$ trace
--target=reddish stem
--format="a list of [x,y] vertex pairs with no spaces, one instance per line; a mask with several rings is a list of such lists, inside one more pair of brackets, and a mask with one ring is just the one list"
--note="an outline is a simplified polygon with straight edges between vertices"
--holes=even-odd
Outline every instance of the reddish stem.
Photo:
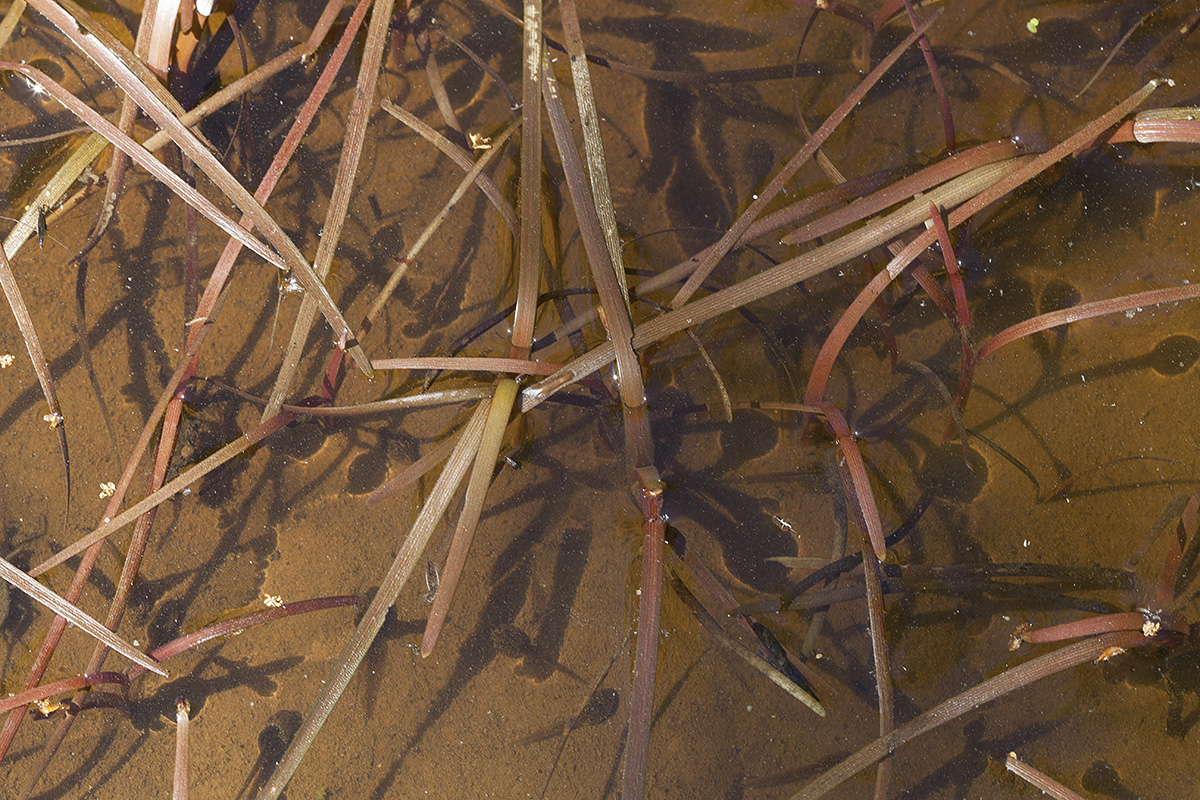
[[[234,634],[255,625],[313,611],[346,606],[355,606],[361,604],[361,596],[334,596],[300,601],[244,615],[207,626],[193,633],[178,638],[152,651],[151,656],[160,663],[184,651],[214,639]],[[133,665],[125,673],[130,682],[148,671],[140,665]]]
[[665,529],[661,513],[663,486],[656,471],[650,466],[638,470],[643,513],[643,547],[637,639],[629,732],[629,746],[624,773],[622,797],[628,800],[639,800],[643,795],[645,772],[648,756],[657,653],[661,616],[661,598]]
[[[955,130],[948,98],[931,46],[926,35],[922,35],[918,42],[928,68],[938,101],[943,122],[947,153],[952,153],[956,148]],[[919,24],[911,0],[903,0],[910,23],[915,31]]]
[[116,683],[126,687],[129,681],[123,672],[99,672],[66,678],[47,684],[23,691],[0,700],[0,712],[4,712],[51,697],[57,694],[87,688],[101,684]]

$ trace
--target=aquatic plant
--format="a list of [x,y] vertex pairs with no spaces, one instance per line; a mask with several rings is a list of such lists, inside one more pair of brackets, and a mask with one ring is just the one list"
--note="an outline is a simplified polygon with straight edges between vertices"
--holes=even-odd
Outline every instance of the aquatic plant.
[[[1002,4],[762,0],[720,22],[662,2],[597,9],[527,2],[520,17],[497,3],[236,4],[81,5],[71,0],[13,2],[0,28],[9,191],[0,284],[15,317],[0,346],[28,351],[31,375],[11,357],[0,420],[7,442],[3,576],[26,595],[6,594],[0,778],[20,796],[124,796],[155,781],[186,794],[380,797],[425,791],[446,795],[823,796],[873,766],[875,797],[1028,779],[1040,786],[1143,784],[1156,767],[1102,739],[1142,690],[1157,700],[1136,731],[1170,760],[1193,725],[1198,497],[1188,470],[1193,393],[1178,390],[1200,355],[1187,319],[1199,290],[1186,259],[1197,123],[1188,103],[1196,13],[1169,5],[1065,3],[1040,12]],[[1077,700],[1030,693],[1071,669]],[[140,666],[105,668],[110,646]]]

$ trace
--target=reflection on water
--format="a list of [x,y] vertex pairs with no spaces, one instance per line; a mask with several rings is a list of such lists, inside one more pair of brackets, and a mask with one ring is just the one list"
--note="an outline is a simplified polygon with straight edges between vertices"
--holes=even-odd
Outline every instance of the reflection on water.
[[[1063,162],[955,232],[970,326],[951,325],[929,286],[959,315],[940,252],[871,304],[834,365],[825,398],[848,418],[885,534],[899,532],[881,575],[898,724],[1053,644],[1007,649],[1012,631],[1148,606],[1194,618],[1195,371],[1200,335],[1185,303],[1136,308],[1035,333],[983,360],[962,387],[963,350],[1029,318],[1132,292],[1193,282],[1195,155],[1181,145],[1110,145]],[[648,797],[785,797],[878,735],[875,684],[860,562],[862,512],[846,499],[839,445],[802,401],[820,349],[863,286],[892,256],[882,248],[640,351],[668,521],[735,604],[762,611],[755,619],[811,682],[829,713],[821,720],[715,641],[666,582],[647,786]],[[287,792],[293,798],[618,796],[640,598],[641,518],[629,494],[615,375],[603,369],[535,409],[509,431],[445,631],[430,658],[418,656],[430,592],[441,578],[459,505],[435,532],[417,571]],[[742,5],[614,2],[582,9],[606,157],[632,287],[717,240],[789,157],[821,123],[908,29],[900,17],[869,38],[870,11],[847,3],[811,21],[805,5],[762,0]],[[145,650],[262,603],[376,591],[438,472],[373,506],[365,497],[460,430],[467,413],[461,404],[358,416],[304,416],[161,506],[119,633]],[[116,479],[184,346],[189,229],[183,206],[140,171],[132,171],[112,226],[79,273],[62,248],[27,244],[12,262],[67,418],[72,488],[67,526],[61,461],[18,327],[0,325],[0,352],[16,356],[0,377],[4,556],[26,570],[93,528],[105,513],[99,487]],[[114,798],[166,791],[174,759],[173,703],[184,695],[193,709],[191,764],[194,796],[253,797],[292,739],[356,622],[355,612],[335,608],[257,626],[172,658],[170,679],[139,677],[127,696],[96,687],[33,796]],[[1188,780],[1200,685],[1194,650],[1167,646],[1115,656],[1028,687],[894,752],[891,797],[995,796],[1019,791],[1001,765],[1010,749],[1071,787],[1107,797],[1164,796]],[[1055,142],[1112,106],[1154,69],[1194,86],[1194,46],[1184,8],[1129,3],[952,3],[929,33],[958,129],[959,149],[1017,134],[1027,143]],[[406,273],[363,343],[371,357],[510,355],[511,241],[483,193],[470,190]],[[380,93],[457,142],[495,131],[514,114],[494,78],[520,95],[521,31],[492,4],[424,2],[396,15]],[[167,479],[176,478],[258,423],[301,303],[256,256],[239,259],[188,393]],[[391,116],[373,113],[328,289],[353,326],[458,183],[463,172]],[[913,48],[787,187],[777,206],[883,170],[889,183],[942,156],[944,128],[923,57]],[[535,358],[561,364],[606,340],[602,324],[558,330],[596,305],[556,145],[545,143],[545,273]],[[202,130],[240,181],[256,185],[333,49],[327,45],[208,120]],[[310,259],[322,238],[356,82],[347,66],[267,208]],[[0,151],[8,217],[19,217],[44,178],[83,137],[41,139],[78,123],[11,76],[0,94],[1,137],[31,141]],[[106,115],[119,107],[115,89],[28,13],[3,57],[39,63]],[[243,3],[237,27],[251,68],[310,35],[313,4]],[[434,370],[346,377],[334,399],[338,407],[493,381],[492,375]],[[19,690],[49,621],[24,595],[0,592],[4,691]],[[778,230],[729,255],[706,280],[700,298],[798,255]],[[239,44],[208,37],[190,78],[173,77],[179,96],[200,98],[243,73]],[[3,786],[24,786],[64,714],[24,721],[0,769]],[[73,204],[48,214],[49,233],[72,251],[82,246],[103,200],[100,163]],[[104,544],[78,604],[100,618],[116,593],[129,534]],[[290,400],[321,406],[332,336],[322,321],[308,337]],[[93,646],[69,629],[43,681],[78,675]],[[224,240],[202,221],[196,250],[202,289]],[[517,204],[516,157],[503,155],[491,175],[505,201]],[[663,315],[671,287],[632,304],[637,325]],[[45,579],[64,594],[77,559]],[[1151,105],[1186,103],[1187,89],[1157,93]],[[569,87],[567,59],[551,49],[554,73]],[[842,796],[871,792],[869,769]],[[560,40],[559,10],[550,8],[546,33]],[[758,640],[722,618],[750,653]]]

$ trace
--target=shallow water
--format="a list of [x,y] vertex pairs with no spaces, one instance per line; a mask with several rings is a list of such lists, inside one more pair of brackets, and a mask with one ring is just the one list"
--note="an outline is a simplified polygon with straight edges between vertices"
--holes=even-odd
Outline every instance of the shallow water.
[[[1018,624],[1048,625],[1151,603],[1168,547],[1159,540],[1129,579],[1047,581],[977,577],[1007,563],[1122,570],[1172,498],[1195,491],[1197,326],[1188,304],[1151,307],[1038,333],[982,362],[963,421],[972,434],[969,475],[958,443],[942,444],[950,418],[943,400],[919,371],[891,371],[888,336],[902,360],[922,363],[955,391],[960,339],[931,301],[907,278],[886,296],[886,325],[870,310],[835,367],[826,397],[845,412],[867,464],[885,532],[900,526],[924,491],[934,500],[888,561],[914,571],[885,607],[899,723],[1052,645],[1007,647]],[[640,517],[626,486],[620,414],[609,372],[570,403],[539,405],[506,446],[445,632],[429,659],[417,653],[436,569],[417,570],[287,793],[293,798],[617,796],[625,741],[641,551]],[[735,409],[726,424],[719,386],[691,338],[675,337],[642,351],[658,466],[666,481],[668,518],[740,603],[770,598],[811,570],[768,558],[827,559],[848,518],[831,437],[793,415],[748,406],[800,402],[819,347],[863,283],[887,262],[882,250],[696,328]],[[433,482],[369,507],[363,497],[440,442],[469,412],[453,407],[290,426],[161,507],[121,634],[147,650],[267,597],[371,596]],[[854,23],[823,15],[811,29],[791,78],[702,84],[655,80],[593,66],[613,193],[633,285],[713,241],[802,142],[793,107],[814,130],[860,79],[861,39]],[[1020,190],[957,240],[977,345],[1011,323],[1074,304],[1192,281],[1195,157],[1186,145],[1096,147]],[[1009,751],[1090,797],[1168,797],[1191,785],[1200,689],[1194,653],[1177,646],[1127,654],[1044,680],[897,749],[892,797],[1032,796],[1002,766]],[[193,796],[247,797],[309,706],[356,622],[355,611],[337,608],[263,625],[171,659],[171,679],[139,678],[126,713],[103,709],[82,713],[34,796],[107,798],[168,789],[173,758],[175,698],[191,702]],[[721,647],[666,588],[647,797],[785,797],[878,734],[866,608],[858,597],[831,605],[807,653],[829,716],[820,719]],[[1186,37],[1164,61],[1138,64],[1184,17],[1173,5],[1146,19],[1088,91],[1076,96],[1147,7],[1134,3],[953,3],[931,31],[963,146],[1018,134],[1025,142],[1058,141],[1132,92],[1153,69],[1176,80],[1146,105],[1185,105],[1194,96],[1196,44]],[[61,458],[16,325],[0,324],[0,350],[17,358],[0,376],[4,554],[26,569],[92,528],[104,513],[98,488],[121,470],[79,353],[69,252],[85,239],[101,200],[98,192],[51,221],[44,250],[27,243],[13,268],[46,350],[67,421],[73,494],[66,532]],[[183,204],[135,170],[113,228],[88,260],[86,310],[91,356],[124,460],[174,366],[184,339]],[[588,50],[647,69],[697,73],[791,65],[808,15],[791,4],[764,0],[731,10],[727,3],[613,3],[581,9]],[[374,113],[330,291],[352,325],[361,319],[395,263],[456,186],[462,173],[389,115]],[[473,190],[409,272],[365,345],[373,358],[442,354],[513,299],[495,213]],[[175,458],[181,470],[257,424],[262,408],[225,388],[268,394],[300,302],[257,257],[242,256],[200,363]],[[896,167],[904,175],[942,154],[942,125],[924,63],[914,48],[832,136],[824,152],[848,178]],[[268,208],[309,257],[316,251],[355,82],[349,66]],[[203,129],[244,183],[256,183],[316,77],[310,66],[294,68]],[[418,12],[471,46],[519,93],[520,32],[486,6],[427,3]],[[492,134],[512,117],[502,96],[475,65],[443,41],[437,59],[464,131]],[[83,57],[69,54],[42,22],[19,29],[9,56],[69,62],[63,81],[107,113],[118,100]],[[558,221],[555,288],[589,286],[555,148],[547,135],[548,218]],[[265,2],[243,26],[251,66],[307,35],[316,12]],[[1,635],[4,691],[19,687],[49,616],[14,596]],[[444,131],[412,39],[389,59],[383,93]],[[0,98],[5,139],[40,135],[77,123],[9,86]],[[23,783],[62,712],[48,720],[26,719],[0,772],[5,787]],[[621,697],[615,716],[558,738],[522,743],[579,712],[594,681]],[[729,256],[707,282],[723,287],[800,252],[766,237],[759,250]],[[79,605],[102,617],[119,573],[126,533],[107,544]],[[336,400],[341,406],[419,390],[423,377],[366,380],[351,372]],[[321,322],[310,336],[295,399],[317,392],[333,338]],[[812,612],[761,616],[792,653],[803,652]],[[92,645],[73,630],[65,637],[46,679],[77,674]],[[468,355],[507,356],[509,333],[502,320],[465,347]],[[49,147],[0,150],[5,184]],[[591,301],[574,295],[571,313],[547,303],[537,318],[540,338]],[[200,223],[200,271],[206,277],[225,240]],[[829,186],[812,164],[787,189],[791,199]],[[908,30],[894,21],[869,51],[875,64]],[[833,794],[847,798],[871,792],[872,769]],[[436,386],[490,385],[490,377],[439,375]],[[511,193],[515,166],[503,160],[492,176]],[[570,344],[554,343],[536,357],[565,363]],[[242,73],[235,48],[220,67],[225,78]],[[434,568],[445,555],[442,529],[428,551]],[[61,594],[71,575],[59,566],[47,582]],[[970,580],[918,568],[975,568]],[[601,343],[604,330],[592,324],[581,345]],[[638,305],[638,323],[659,313]]]

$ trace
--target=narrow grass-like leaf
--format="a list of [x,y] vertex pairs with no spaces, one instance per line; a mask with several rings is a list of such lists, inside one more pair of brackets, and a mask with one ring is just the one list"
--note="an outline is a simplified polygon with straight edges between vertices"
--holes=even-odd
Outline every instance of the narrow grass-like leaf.
[[187,800],[188,794],[190,766],[189,747],[190,707],[186,700],[181,698],[176,701],[176,742],[172,800]]
[[69,453],[66,435],[66,423],[60,408],[49,366],[31,317],[26,306],[9,261],[2,248],[0,248],[0,284],[14,316],[49,409],[46,419],[50,427],[56,434],[64,467],[65,487],[63,518],[66,527],[71,497],[71,478]]
[[[394,0],[375,0],[364,47],[360,54],[360,68],[355,84],[354,100],[347,121],[330,199],[322,226],[317,252],[313,260],[313,271],[323,285],[329,273],[347,214],[361,157],[365,137],[394,6]],[[319,309],[320,296],[307,291],[301,303],[284,356],[262,416],[264,421],[277,413],[293,383],[300,363],[301,353]]]
[[[894,694],[884,618],[882,577],[880,563],[872,550],[864,547],[863,553],[864,561],[865,596],[877,693],[877,704],[880,736],[887,736],[894,728]],[[887,797],[893,760],[889,757],[881,760],[877,767],[875,798],[879,799]]]
[[1106,460],[1078,472],[1074,472],[1043,494],[1039,494],[1036,502],[1047,503],[1055,500],[1066,494],[1070,488],[1083,479],[1098,473],[1112,466],[1132,462],[1151,461],[1175,464],[1182,464],[1180,460],[1138,454]]
[[166,678],[168,674],[150,658],[130,645],[111,631],[106,628],[98,621],[18,569],[5,559],[0,558],[0,577],[57,615],[64,618],[93,637],[132,661]]
[[286,269],[284,261],[267,246],[241,229],[213,204],[189,186],[142,147],[43,73],[25,65],[8,62],[0,62],[0,69],[18,72],[41,86],[107,140],[127,153],[136,162],[152,174],[230,235],[240,239],[243,244],[280,269]]
[[457,39],[443,28],[439,33],[445,40],[451,43],[466,55],[490,78],[497,88],[504,96],[511,110],[516,113],[520,108],[520,103],[512,92],[507,83],[491,65],[481,56],[463,42]]
[[[1153,80],[1112,108],[1093,120],[1050,150],[1024,161],[1015,169],[1001,177],[992,185],[951,212],[947,220],[947,228],[953,228],[1046,170],[1059,161],[1076,152],[1135,109],[1157,88],[1160,82]],[[936,231],[930,229],[913,239],[859,294],[839,319],[823,345],[814,363],[805,395],[805,402],[816,403],[823,397],[833,364],[852,331],[875,299],[897,277],[938,237]]]
[[520,159],[519,208],[520,223],[516,306],[512,329],[512,357],[526,357],[531,346],[542,260],[542,238],[541,197],[542,153],[541,109],[543,59],[542,54],[542,0],[524,0],[524,14],[521,155]]
[[862,99],[866,93],[891,67],[908,48],[935,22],[939,15],[934,14],[896,47],[846,98],[761,192],[730,228],[702,259],[693,258],[692,274],[670,303],[674,310],[684,305],[717,264],[768,205]]
[[898,747],[978,707],[1041,679],[1096,659],[1111,646],[1134,647],[1151,641],[1137,632],[1122,632],[1082,640],[1014,667],[965,691],[879,738],[824,772],[800,791],[792,795],[791,800],[817,800],[859,772],[891,754]]
[[146,64],[161,78],[165,79],[170,65],[170,54],[173,44],[175,23],[179,15],[181,0],[148,0],[147,5],[142,14],[151,16],[153,20]]
[[[140,568],[157,508],[153,508],[138,518],[125,553],[123,565],[104,623],[105,627],[114,631],[118,628]],[[148,484],[148,493],[162,486],[175,446],[183,404],[180,396],[175,396],[165,414],[155,460]],[[22,792],[22,798],[31,796],[44,771],[58,750],[79,715],[67,714],[60,721],[53,735],[46,740],[37,768],[28,773]],[[85,674],[97,673],[103,668],[109,649],[100,643],[94,650],[84,670]],[[79,692],[71,700],[77,706],[83,702],[83,692]]]
[[426,78],[430,93],[446,127],[452,132],[461,145],[467,145],[468,141],[446,88],[436,56],[436,47],[429,46],[424,53],[424,63]]
[[[190,125],[314,50],[330,28],[340,6],[338,0],[331,0],[306,43],[299,45],[210,97],[180,118],[183,124]],[[37,208],[53,205],[66,189],[108,144],[101,136],[93,135],[76,151],[43,188],[37,199],[5,242],[5,252],[14,253],[33,231]],[[120,505],[141,455],[147,446],[159,420],[179,385],[190,373],[192,359],[202,343],[209,324],[198,324],[193,328],[180,363],[143,428],[133,456],[123,472],[106,515],[113,516]],[[45,636],[25,683],[26,689],[36,686],[47,666],[66,624],[64,618],[56,617]],[[216,315],[224,296],[219,292],[225,282],[217,269],[207,284],[205,296],[201,303],[201,319],[191,321],[209,323]],[[100,551],[98,542],[85,552],[67,593],[68,600],[75,601]],[[9,714],[0,733],[0,758],[6,753],[25,715]],[[146,148],[153,150],[171,140],[164,131],[147,139]],[[66,731],[65,724],[56,731],[55,740]],[[41,768],[32,772],[31,780],[36,780]],[[273,181],[270,171],[263,184]],[[283,168],[272,165],[277,174]],[[165,99],[174,104],[174,99],[167,95]],[[25,794],[33,790],[27,783]],[[49,747],[43,756],[53,753]],[[361,7],[368,0],[360,0]]]
[[622,798],[641,800],[643,794],[651,728],[658,645],[660,636],[665,530],[662,514],[664,485],[654,467],[644,467],[637,470],[643,515],[642,566],[639,590],[637,640],[635,652],[627,753],[622,782]]
[[[630,313],[628,290],[624,280],[624,269],[619,258],[619,244],[615,261],[599,205],[593,194],[595,181],[593,177],[593,190],[589,190],[557,82],[547,63],[544,67],[543,87],[548,115],[563,169],[591,274],[599,295],[606,330],[614,346],[623,408],[633,408],[644,404],[644,385],[638,361],[632,346],[633,325]],[[599,158],[600,164],[592,166],[593,171],[604,168],[602,153]],[[602,182],[607,192],[607,177]],[[610,197],[608,213],[612,213]],[[568,14],[565,5],[562,13]]]
[[[584,50],[575,0],[563,0],[559,8],[575,92],[592,190],[591,194],[609,255],[609,267],[616,277],[625,306],[626,315],[630,313],[628,288],[621,255],[622,251],[608,178],[605,153],[599,126],[599,121],[586,54]],[[610,320],[616,309],[609,308],[608,312]]]
[[867,535],[878,560],[886,560],[886,549],[879,515],[863,460],[844,417],[838,409],[827,403],[821,403],[815,407],[826,419],[834,433],[845,461],[845,465],[852,489],[852,495],[847,498],[857,506],[863,517]]
[[[232,636],[256,625],[314,611],[360,605],[363,599],[354,595],[324,597],[288,603],[281,606],[267,608],[211,624],[191,633],[177,638],[153,650],[150,655],[161,663],[181,653],[212,640]],[[131,682],[144,674],[145,669],[136,665],[126,670],[125,676]]]
[[[955,130],[948,97],[928,37],[923,35],[918,42],[930,74],[931,82],[934,88],[943,122],[944,132],[947,152],[953,152],[956,148]],[[904,6],[911,25],[915,30],[919,24],[914,10],[912,0],[904,0]]]
[[1121,631],[1153,631],[1149,635],[1162,631],[1171,631],[1183,635],[1187,635],[1188,627],[1178,616],[1168,613],[1164,613],[1153,618],[1139,611],[1092,616],[1072,622],[1037,629],[1022,633],[1020,639],[1026,642],[1040,644]]
[[[469,171],[476,165],[470,153],[456,145],[413,114],[385,99],[379,104],[383,110],[416,132],[440,150],[465,171]],[[511,232],[516,235],[518,231],[518,224],[515,211],[491,178],[485,174],[481,173],[475,177],[475,182],[484,193]],[[489,148],[495,143],[489,143]]]
[[1006,769],[1024,780],[1047,795],[1058,800],[1086,800],[1083,796],[1073,791],[1031,766],[1019,760],[1015,752],[1010,752],[1007,756],[1005,763]]
[[419,357],[372,360],[372,367],[377,370],[427,370],[486,372],[540,375],[551,375],[561,368],[561,364],[520,359],[458,356],[454,357]]
[[[74,113],[132,157],[233,236],[237,236],[269,262],[292,270],[307,292],[314,296],[337,337],[345,337],[350,344],[347,348],[367,377],[372,377],[369,362],[325,287],[297,247],[278,224],[178,118],[130,69],[112,50],[93,35],[81,33],[75,21],[51,0],[37,0],[40,11],[48,16],[78,48],[89,56],[113,80],[132,96],[138,104],[239,208],[252,219],[280,255],[276,255],[252,237],[240,232],[208,201],[195,193],[181,192],[179,179],[152,159],[141,158],[141,148],[117,131],[119,138],[111,136],[112,126],[66,92],[57,91],[54,95]],[[27,74],[50,90],[46,76],[37,77]]]
[[472,386],[460,388],[441,390],[346,406],[322,406],[312,407],[284,404],[283,411],[299,415],[336,418],[358,417],[394,413],[398,411],[449,405],[488,398],[493,390],[487,386]]
[[23,212],[18,222],[4,239],[4,251],[9,259],[14,259],[22,245],[36,233],[38,215],[42,209],[55,207],[88,166],[108,147],[108,142],[101,136],[97,134],[85,138],[71,154],[68,159],[43,186],[35,199]]
[[[909,176],[905,177],[850,203],[846,207],[832,211],[782,237],[780,241],[790,244],[801,244],[829,234],[845,226],[859,222],[897,203],[908,201],[916,195],[978,167],[1016,157],[1019,153],[1017,146],[1010,140],[986,143],[962,152],[953,154]],[[752,237],[758,227],[757,223],[746,232]],[[764,221],[774,215],[768,215],[760,221]],[[644,289],[646,281],[638,287]]]
[[412,484],[440,463],[448,458],[454,447],[456,442],[455,438],[447,438],[407,467],[398,474],[374,490],[366,499],[367,505],[374,505]]
[[1135,311],[1146,306],[1173,303],[1200,298],[1200,285],[1188,285],[1131,294],[1109,299],[1079,304],[1066,309],[1039,315],[1011,326],[998,333],[980,347],[977,357],[980,361],[1000,348],[1033,333],[1083,320],[1114,313]]
[[947,427],[943,438],[948,438],[952,431],[951,425],[957,425],[964,451],[968,445],[961,415],[966,405],[972,384],[974,369],[977,363],[972,336],[972,322],[964,283],[958,265],[958,261],[949,232],[940,211],[931,204],[930,211],[931,219],[940,246],[955,300],[955,315],[951,318],[960,341],[961,362],[957,397],[950,405],[953,416]]
[[[928,204],[932,201],[940,207],[952,207],[972,197],[1027,161],[1031,156],[985,165],[944,184],[886,216],[843,236],[727,288],[693,301],[681,308],[656,317],[638,326],[634,333],[633,346],[638,349],[754,301],[791,287],[797,283],[822,273],[883,243],[928,219]],[[522,391],[522,410],[527,411],[539,404],[556,391],[612,362],[614,358],[613,344],[605,343],[567,364],[559,373]]]
[[293,421],[297,415],[283,412],[230,443],[181,474],[173,480],[115,517],[106,521],[94,530],[49,558],[29,572],[36,577],[105,538],[136,519],[148,510],[156,507],[215,469],[254,446],[271,434]]
[[1160,142],[1189,143],[1200,143],[1200,121],[1194,118],[1186,119],[1159,118],[1138,119],[1132,123],[1132,134],[1134,139],[1140,143],[1146,144]]
[[309,748],[353,676],[382,625],[385,617],[419,560],[436,525],[444,513],[477,451],[490,404],[482,402],[461,432],[454,452],[438,479],[372,601],[321,688],[320,693],[269,780],[258,795],[258,800],[276,800],[298,768]]
[[826,717],[825,708],[817,698],[797,685],[773,665],[738,642],[724,630],[695,597],[682,581],[675,581],[672,587],[696,617],[704,629],[716,643],[738,656],[820,717]]
[[519,119],[513,122],[494,138],[492,145],[479,159],[466,174],[442,208],[425,228],[403,258],[397,260],[397,265],[372,304],[365,318],[364,328],[369,328],[382,310],[410,266],[433,236],[439,229],[454,207],[481,174],[503,150],[504,145],[520,123]]
[[21,16],[26,8],[26,4],[25,0],[15,0],[11,4],[0,24],[0,50],[2,50],[8,43],[12,34],[20,20]]
[[421,644],[421,655],[426,658],[432,653],[447,615],[479,521],[517,393],[516,382],[511,379],[501,379],[497,384],[489,409],[450,550],[445,563]]
[[[1018,150],[1011,140],[983,144],[950,156],[914,174],[881,188],[877,188],[890,172],[885,171],[860,178],[792,203],[755,221],[734,245],[741,246],[819,212],[838,202],[843,202],[866,192],[874,193],[853,201],[845,208],[829,212],[783,238],[786,243],[802,243],[860,221],[891,206],[909,201],[915,195],[986,165],[1009,160],[1017,156]],[[703,258],[711,251],[710,246],[690,258],[639,282],[638,293],[644,296],[684,279],[690,274],[695,259]],[[594,319],[595,311],[581,313],[573,322],[559,326],[554,335],[560,339],[583,327]],[[943,198],[941,202],[947,206],[956,204]]]

